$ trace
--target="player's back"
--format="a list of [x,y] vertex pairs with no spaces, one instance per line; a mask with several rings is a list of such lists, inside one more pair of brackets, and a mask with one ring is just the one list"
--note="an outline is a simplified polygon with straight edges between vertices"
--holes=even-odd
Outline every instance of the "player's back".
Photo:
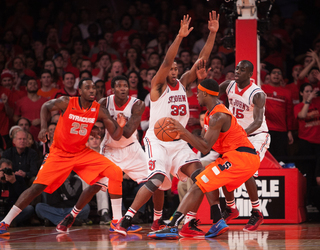
[[[127,121],[129,120],[132,114],[132,108],[133,106],[139,99],[129,96],[127,101],[122,107],[118,107],[115,102],[114,97],[116,96],[112,95],[107,97],[106,102],[106,108],[107,108],[109,112],[111,117],[115,120],[117,119],[117,114],[122,113],[125,117]],[[101,144],[101,150],[103,150],[103,147],[106,146],[118,148],[123,148],[134,142],[138,142],[137,135],[137,129],[128,139],[123,136],[122,136],[119,141],[115,141],[111,136],[107,130],[105,132],[105,136]]]
[[80,151],[84,149],[87,142],[92,129],[98,117],[100,105],[95,100],[92,104],[88,109],[81,108],[80,97],[70,97],[68,106],[64,113],[60,116],[54,135],[54,141],[52,146],[59,148],[68,153],[75,153]]
[[243,128],[237,123],[237,120],[227,108],[222,104],[219,104],[215,106],[211,112],[207,111],[207,112],[204,119],[204,127],[207,131],[209,124],[209,123],[211,116],[218,112],[227,114],[231,116],[231,124],[229,129],[225,132],[220,132],[219,136],[217,140],[213,146],[212,149],[221,154],[223,154],[229,151],[235,150],[240,147],[248,147],[253,149],[254,148],[250,141],[248,140],[247,135]]
[[[252,82],[248,86],[241,90],[238,87],[236,81],[231,81],[226,90],[229,102],[229,109],[233,115],[237,118],[238,124],[242,126],[245,130],[254,120],[253,113],[254,106],[253,101],[254,94],[261,93],[265,94],[262,89]],[[264,132],[268,132],[268,129],[265,117],[263,114],[263,121],[261,125],[257,130],[252,133],[254,134]]]
[[189,107],[185,88],[178,79],[175,88],[168,84],[167,87],[157,101],[150,101],[150,111],[149,128],[146,135],[150,138],[157,138],[154,134],[154,126],[157,121],[158,120],[163,117],[170,117],[174,119],[179,121],[185,128],[189,119]]

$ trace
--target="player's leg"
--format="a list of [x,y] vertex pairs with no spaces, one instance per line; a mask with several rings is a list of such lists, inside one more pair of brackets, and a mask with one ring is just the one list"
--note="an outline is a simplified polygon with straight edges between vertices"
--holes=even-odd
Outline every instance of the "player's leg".
[[7,235],[11,234],[7,231],[7,229],[10,225],[13,219],[17,217],[21,212],[22,210],[28,206],[31,202],[33,200],[43,192],[47,186],[42,184],[32,184],[32,186],[30,187],[21,194],[15,204],[10,210],[4,219],[1,221],[0,226],[0,235]]

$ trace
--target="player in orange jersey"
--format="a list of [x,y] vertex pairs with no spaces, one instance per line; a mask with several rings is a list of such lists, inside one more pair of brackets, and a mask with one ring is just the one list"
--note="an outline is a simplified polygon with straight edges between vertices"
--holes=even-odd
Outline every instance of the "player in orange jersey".
[[[207,110],[204,122],[204,128],[202,132],[202,139],[190,133],[176,120],[170,118],[172,125],[172,131],[177,131],[180,138],[186,141],[206,155],[212,149],[222,155],[222,156],[210,164],[196,177],[196,181],[192,186],[181,202],[172,220],[165,229],[149,233],[148,237],[157,238],[171,238],[175,239],[179,237],[178,226],[187,212],[198,207],[202,200],[205,193],[218,189],[219,187],[226,186],[228,191],[232,191],[241,185],[251,177],[260,166],[260,161],[255,149],[247,137],[247,135],[243,128],[238,124],[236,119],[228,109],[218,101],[219,89],[218,83],[214,80],[210,79],[206,79],[198,85],[198,93],[197,97],[200,105],[206,106]],[[228,230],[228,227],[222,217],[219,204],[211,204],[208,200],[211,206],[211,214],[214,223],[210,230],[205,234],[205,238],[211,238],[219,235]]]
[[[91,131],[97,119],[102,120],[106,128],[115,140],[119,140],[121,138],[126,121],[123,115],[119,114],[116,122],[111,118],[107,109],[95,101],[96,88],[91,79],[87,78],[81,80],[79,84],[80,97],[71,97],[63,96],[57,99],[53,99],[42,105],[41,112],[41,130],[39,134],[39,140],[45,142],[48,135],[47,124],[51,115],[50,111],[62,111],[54,135],[54,141],[50,149],[50,152],[44,160],[36,178],[32,186],[22,193],[15,204],[0,224],[0,235],[9,235],[7,229],[13,219],[36,197],[43,191],[50,193],[54,192],[65,180],[69,175],[71,171],[75,171],[84,181],[91,185],[103,177],[109,177],[109,191],[111,199],[120,199],[122,196],[122,170],[116,165],[105,157],[85,146],[90,134],[98,136],[97,130]],[[56,229],[66,233],[73,222],[76,216],[82,208],[78,208],[73,210],[67,220]]]

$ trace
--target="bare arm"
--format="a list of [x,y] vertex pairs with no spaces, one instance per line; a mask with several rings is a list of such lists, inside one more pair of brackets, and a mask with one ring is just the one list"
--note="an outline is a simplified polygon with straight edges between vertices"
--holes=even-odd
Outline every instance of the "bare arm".
[[132,110],[132,114],[130,118],[124,127],[123,131],[123,135],[125,138],[129,138],[139,126],[143,112],[144,112],[145,106],[144,102],[140,100],[139,100],[133,105]]
[[224,94],[226,94],[226,89],[230,83],[231,81],[232,80],[227,80],[223,82],[219,85],[219,97]]
[[208,60],[214,45],[216,34],[219,28],[219,13],[217,17],[215,13],[217,12],[213,11],[209,13],[208,28],[210,32],[208,36],[207,40],[199,55],[199,59],[197,61],[192,67],[191,69],[184,74],[182,76],[180,80],[182,84],[186,87],[189,84],[195,81],[197,77],[196,73],[197,67],[198,62],[199,64],[199,60],[203,60],[206,61]]
[[304,105],[301,110],[298,114],[297,117],[301,119],[305,119],[307,116],[308,111],[310,104],[311,100],[317,96],[317,91],[319,91],[319,89],[315,88],[314,89],[308,98],[307,102],[304,103]]
[[300,73],[298,77],[299,80],[303,80],[308,74],[311,68],[316,66],[318,63],[319,70],[320,68],[319,61],[319,57],[317,55],[313,50],[311,50],[307,52],[306,55],[312,57],[312,59],[311,63],[304,68]]
[[153,78],[151,82],[150,100],[155,101],[159,98],[159,89],[165,84],[168,73],[169,73],[180,45],[183,38],[189,35],[189,34],[193,29],[193,27],[189,28],[189,23],[190,25],[191,17],[190,19],[188,15],[183,17],[183,20],[181,20],[180,28],[179,32],[177,36],[169,48],[163,61],[159,69],[156,74]]
[[41,129],[38,136],[38,139],[43,142],[46,142],[46,134],[49,140],[49,135],[47,129],[48,121],[50,120],[51,116],[51,111],[55,111],[60,110],[64,112],[67,108],[69,103],[69,97],[67,96],[62,96],[59,98],[50,100],[46,102],[42,105],[40,113]]
[[266,100],[265,95],[265,94],[260,92],[260,93],[255,94],[255,95],[253,98],[254,109],[253,110],[253,116],[254,120],[245,130],[247,134],[248,135],[252,133],[260,127],[263,121],[265,105]]
[[100,103],[100,107],[99,112],[98,119],[103,121],[105,127],[113,139],[117,141],[122,137],[123,133],[123,127],[125,126],[126,122],[124,116],[119,114],[117,118],[117,121],[114,121],[111,117],[109,112],[106,107],[106,98],[102,98],[99,102]]
[[231,117],[226,114],[222,113],[216,113],[210,118],[208,130],[205,133],[203,138],[199,138],[199,137],[192,134],[187,130],[177,121],[173,119],[169,119],[173,125],[172,126],[172,131],[176,131],[179,133],[180,139],[182,139],[186,141],[201,152],[201,153],[205,155],[205,154],[209,153],[212,147],[217,140],[219,136],[221,131],[224,130],[224,127],[230,127],[230,121]]

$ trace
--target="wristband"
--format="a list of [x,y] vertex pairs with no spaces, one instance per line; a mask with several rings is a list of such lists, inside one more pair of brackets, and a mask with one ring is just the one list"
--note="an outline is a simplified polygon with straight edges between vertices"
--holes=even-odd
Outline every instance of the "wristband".
[[305,101],[305,104],[310,104],[310,101]]

